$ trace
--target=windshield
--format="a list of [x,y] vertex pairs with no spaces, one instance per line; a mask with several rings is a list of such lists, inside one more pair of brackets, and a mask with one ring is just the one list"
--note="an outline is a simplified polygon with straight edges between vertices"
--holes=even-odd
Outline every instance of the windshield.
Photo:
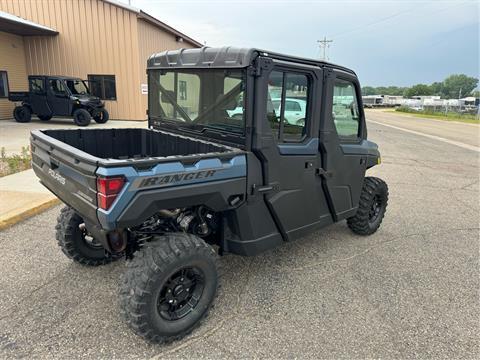
[[183,69],[174,71],[154,70],[149,71],[149,114],[151,118],[160,120],[169,121],[178,127],[196,131],[213,130],[224,131],[236,134],[244,134],[245,125],[244,112],[244,70],[226,70],[222,69],[210,70]]
[[84,95],[89,94],[88,88],[83,80],[77,79],[67,79],[69,80],[65,80],[68,87],[73,95]]

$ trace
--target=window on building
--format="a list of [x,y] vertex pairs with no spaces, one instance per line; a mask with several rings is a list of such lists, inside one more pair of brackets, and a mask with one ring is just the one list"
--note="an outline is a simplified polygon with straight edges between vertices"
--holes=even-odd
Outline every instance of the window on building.
[[280,142],[297,142],[302,140],[306,134],[306,124],[308,104],[308,89],[309,83],[307,75],[280,71],[274,71],[270,74],[268,86],[267,113],[267,118],[276,139]]
[[88,75],[88,79],[90,90],[93,95],[97,96],[101,99],[108,100],[116,100],[116,84],[114,75]]
[[332,113],[337,132],[340,139],[349,140],[355,140],[358,138],[359,128],[359,118],[360,118],[358,106],[358,102],[354,84],[350,82],[341,80],[336,80],[334,87]]
[[179,94],[179,100],[187,100],[187,81],[183,80],[179,80],[179,90],[178,88]]
[[29,88],[32,93],[39,94],[43,94],[45,93],[45,89],[44,82],[43,78],[29,78]]
[[8,97],[9,88],[8,83],[8,76],[6,71],[0,71],[0,98],[3,98]]

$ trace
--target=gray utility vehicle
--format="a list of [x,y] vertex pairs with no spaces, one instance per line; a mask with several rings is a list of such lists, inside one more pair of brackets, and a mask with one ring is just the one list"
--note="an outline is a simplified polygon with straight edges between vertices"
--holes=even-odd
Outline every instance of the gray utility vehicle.
[[[180,338],[191,331],[206,315],[214,299],[218,287],[217,254],[254,255],[344,219],[353,232],[362,235],[373,234],[380,225],[386,209],[388,194],[387,186],[381,179],[365,176],[365,171],[381,161],[377,145],[368,140],[359,82],[353,71],[333,64],[250,49],[230,48],[226,47],[168,51],[151,56],[148,61],[149,105],[149,129],[85,129],[32,131],[31,142],[34,170],[43,184],[67,204],[58,218],[56,238],[64,254],[80,263],[93,266],[108,263],[120,257],[127,257],[127,269],[120,288],[120,303],[126,320],[136,333],[154,342],[165,342]],[[287,109],[288,99],[301,99],[307,106]],[[304,111],[289,122],[285,117],[286,111]]]
[[13,112],[13,115],[16,121],[21,123],[30,122],[32,114],[36,114],[41,121],[49,121],[53,116],[73,116],[74,122],[79,126],[89,126],[92,117],[98,123],[106,123],[109,118],[108,112],[105,108],[104,104],[98,97],[91,95],[85,82],[78,78],[59,76],[42,76],[34,75],[28,77],[29,88],[29,92],[10,92],[8,97],[10,101],[17,102],[21,102],[21,106],[16,106]]

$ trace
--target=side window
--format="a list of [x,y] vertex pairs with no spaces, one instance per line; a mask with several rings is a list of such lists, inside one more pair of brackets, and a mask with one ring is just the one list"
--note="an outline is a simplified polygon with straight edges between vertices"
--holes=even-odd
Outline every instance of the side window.
[[306,75],[297,73],[278,71],[272,71],[269,78],[268,87],[267,112],[267,119],[274,135],[277,140],[284,143],[301,141],[306,134],[306,124],[308,104],[308,93],[309,81]]
[[[244,116],[244,100],[243,102],[244,93],[243,89],[240,91],[225,104],[225,110],[227,113],[228,117],[239,120],[243,120]],[[242,79],[237,77],[225,76],[224,81],[224,88],[223,93],[227,94],[232,91],[235,92],[234,89],[239,86],[242,86]]]
[[355,140],[358,138],[359,128],[359,118],[360,118],[356,93],[353,83],[341,80],[337,80],[334,86],[332,112],[332,114],[337,132],[340,139],[349,140]]
[[49,80],[49,87],[50,91],[56,95],[62,95],[66,94],[66,90],[62,81],[58,79],[53,79]]
[[30,92],[37,94],[44,94],[45,90],[43,80],[42,78],[32,78],[29,81]]
[[7,97],[8,97],[8,93],[9,89],[8,84],[8,79],[7,72],[5,71],[0,71],[0,98]]

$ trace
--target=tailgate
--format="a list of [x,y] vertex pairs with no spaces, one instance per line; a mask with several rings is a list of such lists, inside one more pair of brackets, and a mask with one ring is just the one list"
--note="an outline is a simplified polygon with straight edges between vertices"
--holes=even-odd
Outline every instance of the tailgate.
[[42,183],[61,200],[73,208],[84,217],[94,223],[98,223],[97,215],[96,182],[95,172],[97,168],[97,164],[95,158],[49,136],[44,134],[40,131],[32,131],[31,136],[32,168]]

